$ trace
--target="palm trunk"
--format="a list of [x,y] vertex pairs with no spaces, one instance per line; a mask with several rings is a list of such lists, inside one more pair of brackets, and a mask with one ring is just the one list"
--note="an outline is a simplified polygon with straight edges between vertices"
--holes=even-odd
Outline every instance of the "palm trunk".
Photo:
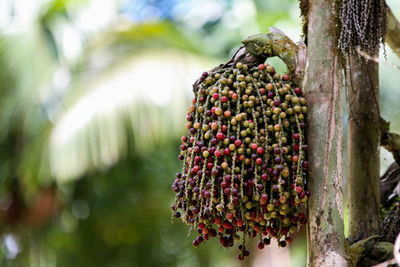
[[357,55],[349,56],[347,69],[349,118],[348,123],[348,179],[349,225],[349,240],[352,242],[360,240],[372,235],[379,234],[379,206],[380,198],[379,194],[380,168],[379,146],[381,137],[379,107],[379,75],[378,63],[371,61],[367,61]]
[[343,122],[342,83],[343,78],[341,65],[338,54],[335,35],[338,10],[333,4],[337,1],[323,0],[310,1],[308,13],[308,65],[306,72],[305,89],[309,106],[308,121],[309,162],[310,166],[309,187],[312,194],[309,201],[308,213],[309,217],[308,229],[308,266],[348,266],[345,259],[344,242],[343,203],[342,182],[343,178],[342,161]]

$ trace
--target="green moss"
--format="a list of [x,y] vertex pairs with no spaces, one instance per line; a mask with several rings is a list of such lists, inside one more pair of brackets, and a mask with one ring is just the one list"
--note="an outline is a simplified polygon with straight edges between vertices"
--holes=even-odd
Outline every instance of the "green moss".
[[309,4],[308,0],[299,0],[299,5],[301,13],[301,15],[303,26],[302,30],[304,38],[306,39],[307,38],[308,24],[308,20]]
[[351,267],[356,266],[358,262],[362,257],[363,256],[364,248],[360,246],[349,246],[351,245],[347,242],[345,242],[345,257],[348,262],[348,266]]

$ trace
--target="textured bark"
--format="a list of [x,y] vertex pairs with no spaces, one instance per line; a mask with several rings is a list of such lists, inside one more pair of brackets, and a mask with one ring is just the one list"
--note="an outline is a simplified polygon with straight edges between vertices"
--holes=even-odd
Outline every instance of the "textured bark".
[[380,166],[379,149],[381,136],[379,106],[379,86],[378,63],[372,61],[368,61],[356,55],[348,57],[347,68],[347,95],[349,116],[348,121],[348,179],[349,225],[349,239],[351,243],[365,238],[369,236],[379,234],[379,207],[380,199],[379,195],[380,179]]
[[397,56],[400,57],[400,22],[398,21],[388,6],[387,9],[387,15],[386,22],[387,20],[386,27],[386,42]]
[[305,88],[309,108],[309,112],[307,117],[308,125],[309,163],[310,167],[309,187],[312,194],[310,198],[308,208],[309,222],[307,227],[308,243],[308,266],[347,266],[344,249],[343,201],[342,184],[342,145],[343,138],[342,127],[343,123],[342,80],[341,66],[337,50],[337,42],[335,38],[337,16],[338,12],[334,6],[337,1],[323,0],[310,1],[308,17],[308,64],[306,69]]

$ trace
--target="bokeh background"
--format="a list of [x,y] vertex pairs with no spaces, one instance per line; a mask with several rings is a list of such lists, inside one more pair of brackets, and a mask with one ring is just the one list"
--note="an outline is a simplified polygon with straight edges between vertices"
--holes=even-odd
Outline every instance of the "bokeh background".
[[[261,253],[254,248],[250,259],[239,264],[236,259],[236,248],[226,251],[215,239],[196,249],[192,247],[187,227],[177,220],[172,223],[170,206],[174,197],[171,187],[175,174],[180,168],[178,156],[179,138],[184,133],[185,113],[191,98],[191,85],[202,72],[228,60],[239,46],[242,38],[255,33],[266,32],[270,26],[278,27],[296,41],[300,40],[301,24],[297,0],[108,0],[0,0],[0,266],[182,266],[199,267],[218,266],[306,266],[306,243],[303,231],[289,248],[279,248],[274,243]],[[384,118],[392,122],[392,130],[400,132],[400,70],[381,64],[381,111]],[[382,151],[382,171],[393,161],[390,154]],[[389,5],[400,18],[400,1],[388,0]],[[399,62],[386,46],[387,61],[400,66]]]

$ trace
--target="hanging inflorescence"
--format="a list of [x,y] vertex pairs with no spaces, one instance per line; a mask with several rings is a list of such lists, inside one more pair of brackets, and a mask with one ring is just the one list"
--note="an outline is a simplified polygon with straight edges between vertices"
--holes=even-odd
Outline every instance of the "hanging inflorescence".
[[180,218],[198,232],[198,237],[191,243],[196,247],[209,238],[217,236],[223,247],[230,247],[239,242],[240,253],[237,258],[241,260],[250,253],[245,246],[246,238],[259,238],[259,249],[270,243],[270,238],[276,238],[282,247],[291,242],[291,234],[297,231],[299,226],[306,223],[306,216],[301,210],[310,194],[306,187],[306,175],[308,168],[308,163],[305,158],[307,149],[304,133],[305,126],[304,117],[307,111],[305,99],[300,88],[295,87],[288,75],[279,76],[271,65],[265,64],[250,68],[246,65],[239,62],[234,66],[203,73],[198,86],[197,93],[187,113],[187,122],[188,136],[182,136],[179,159],[183,161],[183,168],[177,175],[172,187],[177,199],[172,206],[174,217]]
[[384,0],[342,0],[340,10],[340,14],[341,28],[339,40],[339,46],[343,53],[346,54],[352,50],[359,46],[364,51],[371,55],[377,53],[380,44],[385,42],[386,28],[386,5]]

